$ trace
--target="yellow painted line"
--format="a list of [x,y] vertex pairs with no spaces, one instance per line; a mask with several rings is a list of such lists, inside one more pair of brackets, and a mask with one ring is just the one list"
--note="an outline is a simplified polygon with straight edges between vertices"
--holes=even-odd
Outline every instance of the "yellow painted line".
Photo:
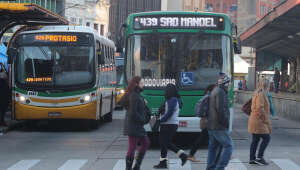
[[80,98],[78,97],[74,98],[58,99],[46,99],[36,98],[30,97],[30,99],[32,102],[45,103],[56,103],[56,104],[60,103],[64,103],[75,102],[79,100]]

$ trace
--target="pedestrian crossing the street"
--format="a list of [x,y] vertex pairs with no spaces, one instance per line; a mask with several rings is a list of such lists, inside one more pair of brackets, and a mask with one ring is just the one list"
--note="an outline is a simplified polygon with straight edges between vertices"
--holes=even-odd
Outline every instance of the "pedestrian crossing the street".
[[[67,160],[63,163],[59,165],[57,165],[57,170],[84,170],[85,165],[90,161],[86,159],[70,159],[72,160]],[[46,161],[48,160],[31,159],[33,160],[21,160],[12,165],[8,168],[3,170],[25,170],[38,169],[34,167],[41,163]],[[296,164],[296,163],[289,159],[271,159],[270,163],[277,167],[281,170],[300,170],[300,165]],[[253,166],[257,166],[257,169],[262,168],[267,170],[268,168],[273,169],[269,166],[264,166],[264,167],[256,165],[249,166],[245,161],[243,162],[239,159],[232,159],[229,164],[226,170],[244,170],[253,169]],[[181,160],[179,159],[170,159],[169,162],[169,170],[194,170],[199,168],[200,164],[192,164],[192,163],[188,161],[182,168],[181,164]],[[113,161],[113,166],[112,170],[125,170],[126,164],[124,159],[120,159],[120,160]],[[151,170],[154,169],[146,166],[148,165],[143,165],[145,170]],[[205,167],[205,163],[200,166]],[[149,160],[145,160],[145,162],[149,162]],[[154,164],[158,162],[153,162]],[[45,170],[47,169],[46,167]]]

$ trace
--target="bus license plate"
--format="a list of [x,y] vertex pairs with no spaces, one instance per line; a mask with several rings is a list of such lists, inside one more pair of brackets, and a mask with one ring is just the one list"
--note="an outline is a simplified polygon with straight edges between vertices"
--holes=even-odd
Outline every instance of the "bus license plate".
[[179,121],[179,127],[187,127],[187,122],[185,121]]
[[60,112],[48,112],[48,117],[54,117],[61,116],[63,114]]

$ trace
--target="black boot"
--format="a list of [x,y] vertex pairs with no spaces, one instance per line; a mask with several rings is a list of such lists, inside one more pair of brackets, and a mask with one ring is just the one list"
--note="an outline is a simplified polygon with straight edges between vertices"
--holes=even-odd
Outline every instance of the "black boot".
[[128,157],[127,155],[126,160],[126,170],[132,170],[132,166],[134,158],[132,157]]
[[168,168],[167,163],[167,158],[160,158],[160,161],[158,165],[154,165],[153,168],[156,169],[167,169]]
[[184,166],[188,159],[186,158],[188,158],[187,154],[185,154],[183,150],[179,150],[177,154],[181,160],[182,164],[180,165]]
[[144,158],[145,154],[146,153],[138,153],[138,155],[137,155],[135,164],[132,170],[140,170],[140,167]]

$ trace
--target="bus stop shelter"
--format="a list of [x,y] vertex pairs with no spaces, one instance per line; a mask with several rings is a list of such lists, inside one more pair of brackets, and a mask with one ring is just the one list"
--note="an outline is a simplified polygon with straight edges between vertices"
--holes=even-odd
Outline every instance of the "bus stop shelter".
[[8,3],[0,2],[0,39],[1,39],[4,33],[11,28],[18,25],[29,26],[50,25],[67,25],[68,21],[64,18],[54,13],[35,4],[28,4],[12,3]]
[[[296,87],[297,94],[300,94],[300,21],[300,0],[288,0],[281,4],[275,8],[263,18],[243,33],[240,36],[243,46],[247,46],[252,47],[256,49],[256,71],[272,71],[276,67],[281,70],[281,88],[286,81],[292,82]],[[290,76],[288,76],[288,64],[290,64]]]

